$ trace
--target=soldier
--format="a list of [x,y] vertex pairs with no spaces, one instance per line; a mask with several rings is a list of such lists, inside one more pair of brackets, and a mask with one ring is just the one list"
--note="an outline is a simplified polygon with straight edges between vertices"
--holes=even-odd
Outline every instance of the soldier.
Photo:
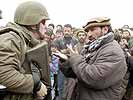
[[[84,54],[78,54],[73,51],[70,45],[68,47],[70,54],[70,55],[69,59],[65,61],[61,60],[60,60],[62,64],[61,69],[65,76],[70,77],[77,79],[77,83],[74,88],[75,88],[72,95],[72,100],[121,100],[124,94],[127,82],[124,83],[124,77],[126,73],[127,69],[127,67],[124,54],[121,48],[118,43],[114,39],[109,18],[103,17],[97,17],[99,18],[94,18],[88,21],[86,25],[84,26],[84,30],[93,36],[95,39],[92,43],[86,46],[85,46],[84,50],[85,50]],[[55,55],[61,55],[59,53]]]
[[31,68],[31,73],[28,73],[26,69],[29,66],[24,66],[23,64],[25,60],[25,54],[28,48],[29,49],[30,49],[34,47],[40,43],[39,39],[43,39],[44,35],[45,31],[46,33],[45,26],[46,28],[45,23],[49,18],[46,8],[41,4],[37,2],[31,1],[20,4],[16,9],[16,11],[14,17],[14,23],[10,22],[7,24],[5,28],[1,29],[0,30],[0,41],[1,39],[0,46],[0,84],[5,86],[7,91],[5,92],[7,92],[3,100],[31,100],[44,99],[44,98],[47,94],[47,89],[45,84],[41,82],[40,78],[41,78],[39,69],[37,67],[33,62],[30,62],[29,64]]

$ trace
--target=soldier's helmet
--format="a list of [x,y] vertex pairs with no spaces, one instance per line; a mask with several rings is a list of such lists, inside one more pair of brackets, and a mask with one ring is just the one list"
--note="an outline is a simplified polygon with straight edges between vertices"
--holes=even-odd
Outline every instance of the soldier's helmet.
[[49,16],[47,11],[45,7],[41,4],[37,2],[33,1],[27,1],[29,2],[25,2],[19,5],[16,9],[14,17],[14,22],[21,25],[35,25],[39,23],[40,21],[44,19],[47,20],[49,19]]
[[84,30],[87,32],[89,31],[87,30],[91,27],[100,26],[106,26],[111,25],[110,20],[109,18],[105,17],[96,17],[98,18],[93,18],[89,20],[85,26],[83,26]]

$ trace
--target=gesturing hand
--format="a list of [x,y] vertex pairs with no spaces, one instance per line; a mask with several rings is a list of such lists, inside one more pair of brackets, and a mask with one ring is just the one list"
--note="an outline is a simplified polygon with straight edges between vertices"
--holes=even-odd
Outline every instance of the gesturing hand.
[[64,54],[59,51],[55,51],[57,52],[53,52],[52,54],[62,59],[67,60],[68,60],[68,57]]
[[78,54],[77,48],[75,51],[70,43],[68,46],[68,44],[66,45],[68,50],[71,56],[73,54]]

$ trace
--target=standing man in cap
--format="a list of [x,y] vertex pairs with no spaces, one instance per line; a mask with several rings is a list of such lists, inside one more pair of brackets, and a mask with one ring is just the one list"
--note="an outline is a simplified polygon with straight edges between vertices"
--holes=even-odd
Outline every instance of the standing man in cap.
[[93,36],[94,40],[90,44],[85,46],[83,55],[75,53],[71,46],[67,46],[71,55],[68,57],[69,59],[65,61],[61,60],[61,58],[60,53],[56,53],[56,55],[60,56],[61,65],[61,69],[65,76],[68,77],[72,77],[76,79],[77,83],[74,88],[75,88],[72,95],[72,100],[121,100],[124,94],[126,86],[124,83],[124,77],[126,73],[127,69],[127,67],[124,54],[121,48],[118,43],[114,40],[114,36],[112,32],[110,21],[110,19],[105,17],[100,17],[89,20],[87,23],[84,27],[84,30]]
[[40,72],[37,66],[39,66],[31,61],[30,63],[29,61],[30,70],[30,74],[26,69],[29,67],[23,65],[24,62],[26,57],[25,55],[27,50],[28,50],[40,44],[41,41],[38,40],[44,40],[44,34],[46,31],[46,27],[45,23],[49,18],[46,8],[41,4],[37,2],[32,1],[28,1],[21,4],[17,7],[15,13],[14,18],[14,22],[9,22],[4,29],[0,29],[0,55],[0,84],[5,86],[6,88],[6,93],[3,99],[4,100],[43,100],[46,95],[47,95],[47,91],[46,84],[42,83],[41,78]]
[[78,40],[78,43],[75,45],[74,50],[78,52],[79,53],[81,53],[82,50],[85,44],[86,44],[87,34],[83,29],[80,29],[76,31],[76,35]]

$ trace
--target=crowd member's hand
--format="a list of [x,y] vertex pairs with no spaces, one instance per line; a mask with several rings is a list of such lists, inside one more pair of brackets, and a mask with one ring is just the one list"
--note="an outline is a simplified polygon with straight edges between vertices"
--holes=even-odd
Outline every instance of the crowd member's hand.
[[74,49],[75,53],[79,54],[77,46],[74,46]]
[[67,49],[63,49],[59,51],[64,54],[68,54],[69,53]]
[[70,44],[68,45],[67,46],[68,50],[71,56],[73,54],[78,54],[78,51],[73,49],[72,45]]
[[61,59],[67,60],[68,59],[67,55],[64,54],[59,51],[55,51],[57,52],[53,52],[52,54],[60,58]]
[[39,91],[37,91],[37,97],[39,100],[43,100],[47,94],[47,88],[41,81],[41,87]]
[[126,39],[123,39],[123,43],[126,45],[128,45],[128,43]]

